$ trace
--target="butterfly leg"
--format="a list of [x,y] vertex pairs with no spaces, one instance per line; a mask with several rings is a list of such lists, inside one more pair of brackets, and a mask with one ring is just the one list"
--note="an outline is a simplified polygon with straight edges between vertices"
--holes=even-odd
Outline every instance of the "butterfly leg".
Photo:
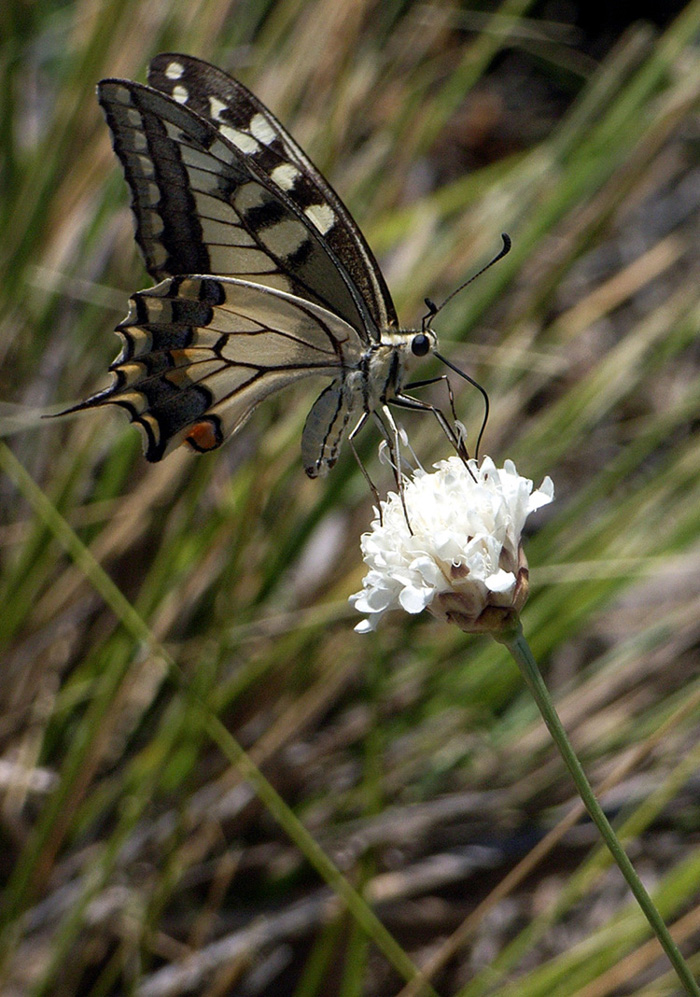
[[[458,368],[453,369],[481,392],[484,402],[484,415],[477,439],[475,451],[475,457],[478,461],[481,442],[488,421],[490,405],[488,395],[483,387]],[[454,395],[448,375],[441,375],[433,378],[412,382],[406,385],[406,389],[420,388],[444,380],[447,388],[451,411],[455,423],[459,422],[456,412],[454,401]],[[457,451],[463,460],[467,449],[463,447]],[[440,358],[445,362],[445,358]]]
[[368,411],[364,411],[361,417],[348,436],[348,444],[352,451],[354,457],[365,479],[375,501],[381,524],[382,518],[381,504],[378,491],[362,461],[356,448],[354,442],[354,437],[358,434],[365,424],[369,415]]
[[454,395],[450,380],[448,375],[443,374],[435,377],[418,381],[414,381],[404,386],[408,389],[420,388],[434,384],[441,381],[445,383],[447,390],[450,407],[453,419],[455,423],[459,421],[456,411],[454,399]]
[[[453,427],[440,409],[430,403],[400,393],[391,399],[391,404],[409,410],[431,412],[436,418],[445,435],[459,456],[466,465],[470,458],[462,437]],[[412,386],[421,386],[419,383]],[[435,378],[439,380],[443,378]]]
[[[382,404],[381,413],[375,409],[373,414],[389,447],[392,466],[398,494],[399,494],[409,532],[413,535],[413,532],[407,510],[405,499],[400,446],[401,446],[400,431],[387,404]],[[385,425],[384,418],[388,424],[389,428]]]
[[[399,430],[390,412],[384,404],[382,408],[389,427],[376,409],[371,412],[374,417],[380,431],[390,450],[392,467],[409,529],[412,533],[411,527],[405,503],[401,470],[399,445],[400,443]],[[383,518],[380,497],[377,489],[369,475],[358,453],[354,443],[354,438],[364,426],[370,414],[370,411],[364,411],[360,419],[348,436],[348,443],[364,477],[373,495],[381,524],[383,523]]]

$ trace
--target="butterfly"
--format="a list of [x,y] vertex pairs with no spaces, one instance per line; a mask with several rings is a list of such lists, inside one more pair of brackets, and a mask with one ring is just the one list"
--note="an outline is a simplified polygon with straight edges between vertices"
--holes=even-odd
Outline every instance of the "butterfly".
[[437,337],[424,319],[422,330],[402,331],[384,277],[360,230],[340,198],[273,114],[243,85],[209,63],[182,54],[160,54],[149,63],[148,86],[124,79],[104,79],[96,91],[130,190],[136,240],[156,285],[132,295],[127,316],[116,328],[123,348],[111,367],[113,383],[67,412],[116,403],[143,432],[145,458],[156,462],[182,444],[201,454],[215,449],[240,428],[263,398],[311,374],[331,379],[309,412],[302,434],[302,460],[308,476],[324,475],[336,462],[344,438],[352,440],[372,415],[389,444],[398,481],[399,434],[388,405],[433,412],[453,445],[466,454],[460,433],[438,408],[404,391],[439,379],[407,383],[408,373],[417,361],[432,353],[462,374],[437,352]]

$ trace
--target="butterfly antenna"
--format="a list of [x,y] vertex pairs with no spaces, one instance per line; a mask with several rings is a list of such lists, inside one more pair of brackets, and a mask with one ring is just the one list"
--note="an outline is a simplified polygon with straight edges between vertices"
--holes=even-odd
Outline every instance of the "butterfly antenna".
[[422,327],[424,331],[427,324],[460,292],[476,280],[495,264],[498,262],[510,252],[512,245],[511,237],[507,233],[502,233],[503,246],[496,256],[492,259],[475,274],[466,280],[446,297],[440,306],[436,306],[430,299],[426,298],[425,303],[429,310],[422,320]]
[[484,416],[477,440],[475,451],[475,456],[478,460],[480,446],[489,416],[490,406],[489,398],[485,389],[475,380],[455,365],[435,349],[432,354],[461,377],[477,389],[482,395],[484,402]]
[[[422,327],[424,331],[431,321],[448,302],[496,263],[509,253],[512,245],[511,239],[508,234],[502,233],[503,246],[497,255],[476,273],[458,287],[438,306],[428,298],[424,299],[428,310],[422,321]],[[490,407],[489,397],[485,389],[479,383],[457,367],[445,357],[435,350],[434,355],[443,363],[477,389],[482,395],[484,402],[484,418],[477,439],[474,457],[478,460],[481,443],[489,417]]]

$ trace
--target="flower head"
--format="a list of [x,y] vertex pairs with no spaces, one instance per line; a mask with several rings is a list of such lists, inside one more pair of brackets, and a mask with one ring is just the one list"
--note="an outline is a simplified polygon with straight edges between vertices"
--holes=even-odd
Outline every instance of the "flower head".
[[479,464],[471,459],[467,466],[456,456],[439,462],[431,474],[419,469],[404,485],[405,512],[400,495],[391,492],[382,504],[382,516],[376,518],[361,541],[363,557],[368,567],[362,590],[349,598],[353,606],[368,617],[354,628],[360,633],[375,629],[381,616],[390,609],[401,608],[412,614],[428,609],[437,617],[458,624],[464,631],[496,631],[512,621],[525,603],[528,592],[528,569],[521,543],[521,533],[528,515],[553,500],[553,484],[548,476],[536,491],[531,480],[519,476],[512,460],[499,470],[488,456]]

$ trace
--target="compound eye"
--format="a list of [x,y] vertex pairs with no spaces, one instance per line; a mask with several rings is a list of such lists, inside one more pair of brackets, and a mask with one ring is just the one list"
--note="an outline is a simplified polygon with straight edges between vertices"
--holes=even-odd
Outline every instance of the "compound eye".
[[430,340],[425,334],[421,333],[414,337],[411,344],[411,349],[413,354],[418,357],[424,357],[430,350]]

